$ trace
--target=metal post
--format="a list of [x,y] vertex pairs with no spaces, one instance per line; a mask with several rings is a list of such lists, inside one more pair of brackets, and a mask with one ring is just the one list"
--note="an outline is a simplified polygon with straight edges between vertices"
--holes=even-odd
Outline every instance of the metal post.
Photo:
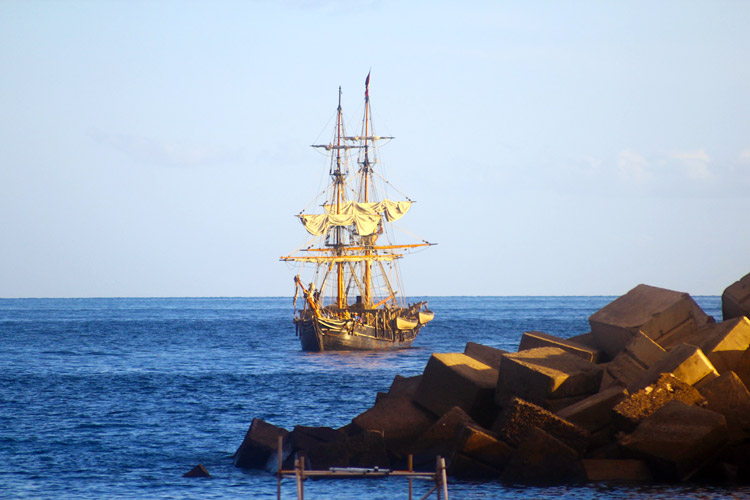
[[[408,481],[408,500],[412,500],[413,486],[413,480],[411,476],[409,476]],[[408,458],[408,470],[409,472],[413,472],[413,455],[409,453]]]
[[283,438],[280,434],[277,441],[277,451],[278,455],[277,460],[277,500],[281,500],[281,492],[282,470],[282,448]]
[[444,500],[449,500],[447,482],[447,478],[445,461],[443,457],[438,457],[439,462],[440,476],[440,481],[442,485]]

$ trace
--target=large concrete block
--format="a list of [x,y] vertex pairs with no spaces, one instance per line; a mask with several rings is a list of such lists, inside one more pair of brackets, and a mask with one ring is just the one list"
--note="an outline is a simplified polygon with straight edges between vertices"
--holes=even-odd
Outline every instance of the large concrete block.
[[289,434],[287,430],[273,425],[258,418],[254,418],[247,432],[243,441],[234,456],[234,465],[239,468],[256,469],[261,469],[265,467],[268,460],[278,449],[278,437],[284,438]]
[[630,459],[584,459],[582,462],[586,472],[588,481],[595,482],[605,481],[608,482],[650,482],[653,478],[651,473],[646,463],[642,460]]
[[589,322],[598,346],[609,358],[613,358],[622,351],[634,335],[640,331],[664,347],[668,344],[673,345],[680,342],[683,337],[692,333],[699,327],[711,321],[710,317],[705,314],[689,294],[664,289],[641,284],[590,316]]
[[297,451],[298,454],[304,454],[306,458],[306,468],[313,470],[325,470],[331,467],[376,467],[386,468],[390,467],[390,461],[382,435],[376,431],[366,431],[359,434],[313,445],[306,449]]
[[722,295],[722,313],[724,321],[734,318],[744,316],[750,316],[750,274],[747,274],[738,281],[726,288]]
[[741,356],[750,348],[750,319],[746,316],[742,316],[719,323],[709,324],[699,329],[689,338],[685,342],[699,347],[708,358],[720,374],[729,371],[735,371],[738,367]]
[[390,397],[413,397],[422,379],[422,375],[418,375],[409,377],[404,377],[400,375],[396,375],[393,380],[388,392],[386,394]]
[[437,416],[441,416],[454,406],[460,407],[475,420],[482,425],[488,425],[495,417],[494,391],[498,376],[498,371],[483,363],[462,353],[436,353],[431,356],[424,371],[422,379],[414,395],[414,401],[430,411]]
[[497,370],[499,367],[503,354],[509,353],[508,351],[473,342],[467,342],[465,346],[464,354],[477,360]]
[[677,400],[690,405],[706,405],[705,400],[698,390],[669,373],[664,373],[655,382],[632,394],[615,405],[612,411],[613,422],[619,429],[629,432],[636,428],[638,424],[672,400]]
[[543,430],[575,450],[582,454],[588,445],[589,433],[576,425],[532,403],[515,398],[509,405],[505,407],[492,426],[492,431],[504,441],[513,446],[518,446],[527,432],[533,427]]
[[630,392],[634,392],[654,382],[664,373],[670,373],[689,385],[695,385],[718,377],[718,373],[710,361],[698,347],[687,344],[680,344],[667,353],[663,358],[647,370],[640,379],[628,387]]
[[620,444],[630,451],[650,462],[660,473],[663,477],[671,479],[683,479],[713,456],[727,440],[727,429],[725,417],[718,413],[677,401],[671,401],[642,422],[634,432],[621,439]]
[[619,386],[615,386],[593,395],[577,403],[567,407],[557,412],[556,415],[570,422],[591,433],[598,431],[606,427],[612,422],[612,408],[629,395],[627,390]]
[[665,350],[641,331],[635,333],[623,351],[618,354],[613,360],[606,365],[600,390],[604,390],[614,385],[628,388],[642,378],[646,370],[662,359],[666,354]]
[[707,409],[717,412],[725,416],[731,441],[739,441],[750,437],[750,392],[734,372],[729,371],[724,373],[716,379],[710,381],[700,387],[700,393],[708,400]]
[[434,415],[413,402],[411,397],[403,396],[387,396],[379,399],[374,406],[351,420],[355,428],[361,431],[377,431],[382,434],[388,448],[398,452],[408,446],[437,421]]
[[504,355],[500,367],[495,396],[496,404],[502,406],[513,398],[517,397],[545,407],[548,400],[566,398],[597,393],[601,380],[602,368],[562,349],[550,347],[542,347]]
[[523,437],[518,447],[512,454],[501,475],[501,480],[507,483],[520,484],[539,484],[544,485],[583,482],[587,479],[586,472],[577,452],[551,435],[535,427],[531,427]]
[[453,439],[454,447],[450,462],[448,473],[456,477],[463,477],[467,478],[474,477],[497,478],[512,454],[513,450],[508,444],[500,440],[485,429],[476,424],[466,423],[460,425]]
[[524,332],[522,336],[518,350],[522,351],[542,347],[556,347],[580,357],[589,362],[596,363],[599,357],[599,350],[591,348],[585,345],[571,340],[558,337],[543,332],[535,331]]
[[438,455],[449,458],[453,452],[453,440],[459,427],[472,424],[477,425],[476,423],[465,411],[458,407],[453,407],[419,437],[408,452],[420,455]]

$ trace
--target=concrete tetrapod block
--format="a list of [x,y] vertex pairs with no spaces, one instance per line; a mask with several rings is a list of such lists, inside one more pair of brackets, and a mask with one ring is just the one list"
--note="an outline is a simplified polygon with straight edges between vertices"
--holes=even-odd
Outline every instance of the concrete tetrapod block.
[[653,478],[651,473],[646,463],[642,460],[630,459],[584,459],[582,462],[586,472],[588,480],[594,482],[604,481],[611,482],[650,482]]
[[744,316],[750,316],[750,274],[747,274],[738,281],[726,288],[722,295],[722,315],[724,321],[734,318]]
[[685,479],[714,456],[727,440],[727,429],[725,416],[709,410],[686,404],[680,401],[671,401],[642,422],[633,433],[622,438],[619,443],[627,449],[650,462],[663,477],[670,479]]
[[489,425],[496,414],[493,395],[498,375],[497,370],[464,354],[458,353],[434,353],[430,358],[424,371],[422,379],[414,395],[414,401],[436,415],[441,416],[454,406],[460,407],[475,420],[482,425]]
[[536,331],[531,331],[523,333],[519,346],[518,351],[522,351],[542,347],[556,347],[580,357],[589,362],[596,363],[599,357],[599,351],[579,343],[542,332]]
[[498,370],[503,354],[508,354],[508,351],[477,343],[471,342],[467,342],[465,346],[464,354],[477,360],[489,366],[494,369]]
[[283,439],[289,434],[287,430],[273,425],[258,418],[254,418],[247,432],[243,441],[234,456],[234,465],[239,468],[256,469],[263,469],[271,455],[277,451],[278,447],[278,439],[280,435]]
[[672,400],[677,400],[690,405],[701,405],[705,406],[706,402],[703,396],[693,387],[683,382],[672,374],[664,373],[658,378],[656,382],[630,395],[615,405],[612,411],[613,422],[616,427],[627,432],[631,432],[644,420]]
[[566,398],[597,393],[601,380],[602,368],[562,349],[550,347],[542,347],[504,355],[500,367],[495,394],[495,401],[501,407],[516,396],[541,406],[547,406],[547,400]]
[[595,432],[606,427],[612,422],[612,408],[629,395],[627,390],[621,387],[615,386],[593,395],[573,405],[567,407],[557,412],[557,416],[570,422],[591,433]]
[[513,452],[512,448],[482,427],[474,423],[461,423],[453,439],[454,443],[448,473],[455,477],[464,478],[497,478]]
[[750,392],[734,372],[729,371],[724,373],[716,379],[710,381],[700,387],[700,393],[708,400],[707,409],[717,412],[725,416],[731,441],[739,441],[750,437]]
[[699,327],[712,321],[688,294],[641,284],[590,316],[589,322],[598,346],[610,359],[622,351],[634,335],[639,331],[666,348],[665,342],[673,345],[680,342],[683,337],[689,335]]
[[689,385],[695,385],[718,377],[718,373],[710,361],[698,347],[687,344],[680,344],[667,353],[663,358],[647,370],[640,379],[628,387],[629,391],[634,392],[656,381],[662,373],[670,373]]
[[729,371],[737,370],[741,356],[750,348],[750,318],[742,316],[719,323],[705,325],[694,333],[690,338],[686,339],[686,343],[692,344],[700,348],[708,358],[720,374]]
[[[403,451],[410,446],[412,442],[433,425],[437,419],[433,414],[414,403],[410,397],[406,396],[395,397],[387,396],[379,399],[374,406],[356,417],[352,421],[354,428],[363,431],[377,431],[382,434],[388,448],[397,452]],[[350,434],[357,434],[356,429]]]
[[666,354],[665,350],[641,331],[635,333],[623,351],[618,354],[612,361],[607,364],[603,375],[600,390],[604,390],[614,385],[629,387],[642,378],[646,370],[662,359]]
[[529,429],[533,427],[543,430],[573,449],[582,454],[588,445],[589,433],[585,430],[534,404],[515,398],[500,414],[492,427],[492,431],[502,440],[513,446],[518,446]]
[[524,435],[518,447],[511,456],[503,470],[501,480],[507,483],[520,484],[540,484],[544,485],[568,483],[585,482],[587,478],[585,469],[576,451],[544,431],[532,426]]

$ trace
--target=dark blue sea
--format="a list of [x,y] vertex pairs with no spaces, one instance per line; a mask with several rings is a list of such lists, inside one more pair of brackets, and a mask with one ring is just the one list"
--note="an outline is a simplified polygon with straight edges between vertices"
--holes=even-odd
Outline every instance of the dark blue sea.
[[[426,297],[437,318],[422,331],[413,348],[395,353],[302,353],[291,322],[291,298],[64,299],[0,299],[0,498],[89,499],[208,498],[276,498],[276,477],[265,473],[234,468],[232,458],[254,416],[291,429],[295,424],[340,427],[373,404],[376,392],[386,390],[397,373],[406,376],[422,373],[431,352],[462,352],[467,340],[515,351],[523,331],[539,330],[565,337],[588,332],[587,317],[613,299],[609,297]],[[518,499],[539,498],[592,499],[691,498],[712,499],[750,497],[750,490],[663,486],[633,487],[600,485],[548,488],[513,488],[494,483],[449,481],[451,499]],[[304,492],[309,499],[406,499],[407,491],[404,479],[308,480]],[[706,312],[721,320],[719,297],[696,297]],[[209,479],[184,479],[181,475],[201,462],[212,475]],[[296,498],[295,482],[284,481],[283,498]],[[417,484],[418,499],[429,487]]]

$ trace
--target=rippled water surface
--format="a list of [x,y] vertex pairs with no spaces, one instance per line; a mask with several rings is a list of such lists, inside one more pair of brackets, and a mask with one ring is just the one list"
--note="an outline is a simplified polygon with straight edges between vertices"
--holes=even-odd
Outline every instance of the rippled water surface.
[[[613,299],[609,297],[427,297],[436,316],[410,349],[392,353],[301,353],[290,318],[291,300],[286,298],[128,299],[0,299],[0,498],[276,498],[276,479],[267,473],[236,470],[231,459],[254,416],[291,429],[295,424],[340,427],[373,404],[376,392],[387,389],[396,373],[407,376],[421,373],[431,353],[462,351],[467,340],[515,351],[523,331],[538,330],[565,337],[588,332],[588,316]],[[710,499],[750,497],[750,490],[697,488],[592,486],[549,488],[509,488],[499,484],[450,481],[451,499],[503,498],[516,499],[563,497],[573,499],[697,498]],[[347,481],[307,481],[306,499],[406,499],[406,481],[394,478]],[[696,297],[706,312],[720,319],[719,297]],[[181,475],[202,462],[212,475],[211,479],[184,479]],[[288,479],[283,486],[283,498],[296,498],[294,483]],[[427,491],[426,485],[419,485],[417,498]]]

